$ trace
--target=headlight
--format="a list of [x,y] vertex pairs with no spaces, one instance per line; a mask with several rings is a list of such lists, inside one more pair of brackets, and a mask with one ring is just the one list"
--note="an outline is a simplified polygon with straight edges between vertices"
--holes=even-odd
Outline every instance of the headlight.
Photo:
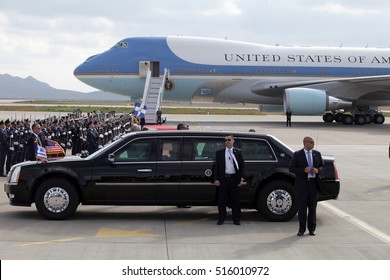
[[12,183],[16,183],[14,184],[18,183],[20,173],[21,169],[21,166],[18,166],[16,167],[11,171],[10,180],[9,182]]

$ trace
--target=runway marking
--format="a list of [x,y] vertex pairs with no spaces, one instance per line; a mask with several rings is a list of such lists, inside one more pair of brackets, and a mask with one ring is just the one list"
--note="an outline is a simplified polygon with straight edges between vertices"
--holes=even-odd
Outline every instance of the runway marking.
[[84,238],[78,237],[80,238],[71,238],[63,239],[53,240],[37,242],[34,242],[22,244],[18,244],[17,246],[28,246],[41,245],[45,245],[54,243],[58,243],[69,242],[79,240],[86,239]]
[[145,237],[158,236],[162,236],[159,234],[154,234],[148,233],[146,232],[151,230],[152,229],[134,230],[125,230],[106,228],[101,228],[95,236],[95,237],[99,238],[104,237]]
[[330,211],[342,218],[359,227],[371,235],[390,245],[390,236],[380,230],[361,220],[334,206],[327,202],[323,201],[320,204]]

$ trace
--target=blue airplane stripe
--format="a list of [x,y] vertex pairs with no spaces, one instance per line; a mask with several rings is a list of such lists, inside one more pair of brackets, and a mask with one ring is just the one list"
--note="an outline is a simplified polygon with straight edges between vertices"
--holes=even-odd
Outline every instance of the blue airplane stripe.
[[[252,66],[243,66],[238,69],[241,71],[237,71],[238,67],[189,64],[185,66],[184,65],[179,67],[176,65],[165,64],[160,67],[160,73],[163,73],[164,68],[168,68],[172,75],[210,76],[227,75],[238,76],[242,75],[263,76],[271,75],[276,76],[282,76],[286,75],[291,76],[326,76],[337,77],[360,76],[390,75],[390,68],[377,68],[331,67],[307,67],[259,66],[256,67]],[[122,68],[121,70],[110,71],[110,70],[98,72],[91,74],[83,74],[87,76],[96,75],[138,75],[138,70],[131,67],[126,69]],[[81,72],[77,74],[83,75]]]

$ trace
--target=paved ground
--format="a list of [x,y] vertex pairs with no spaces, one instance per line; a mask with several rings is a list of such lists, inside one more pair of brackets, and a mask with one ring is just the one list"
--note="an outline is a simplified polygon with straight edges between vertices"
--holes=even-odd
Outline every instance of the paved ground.
[[[388,157],[388,151],[390,124],[357,126],[346,126],[339,124],[324,124],[320,117],[293,117],[293,127],[285,128],[283,116],[214,116],[168,115],[167,125],[175,125],[182,120],[190,125],[190,129],[203,130],[230,130],[247,131],[253,127],[256,131],[273,134],[294,149],[301,148],[303,136],[312,136],[316,141],[316,148],[325,154],[334,155],[341,179],[341,193],[339,199],[319,203],[317,236],[296,237],[298,222],[296,217],[286,223],[274,223],[265,221],[256,211],[244,211],[240,227],[229,223],[219,226],[215,225],[217,214],[216,207],[194,207],[186,209],[177,209],[176,207],[80,206],[76,215],[73,219],[65,221],[48,221],[41,218],[34,207],[29,208],[15,207],[9,205],[4,192],[0,193],[0,260],[49,259],[67,259],[167,260],[308,260],[390,260],[390,161]],[[0,185],[6,179],[0,178]]]

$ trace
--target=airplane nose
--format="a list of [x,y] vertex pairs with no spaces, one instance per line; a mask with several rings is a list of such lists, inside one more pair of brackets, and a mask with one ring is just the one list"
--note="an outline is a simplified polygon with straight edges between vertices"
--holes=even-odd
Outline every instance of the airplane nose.
[[75,77],[79,79],[78,75],[86,74],[90,74],[91,71],[90,66],[91,66],[89,62],[91,62],[89,61],[100,54],[96,54],[96,55],[91,56],[87,58],[84,62],[77,67],[75,69],[73,73]]
[[85,68],[84,62],[83,64],[81,64],[74,69],[73,74],[77,79],[83,82],[83,78],[82,80],[81,75],[85,74],[86,73]]

